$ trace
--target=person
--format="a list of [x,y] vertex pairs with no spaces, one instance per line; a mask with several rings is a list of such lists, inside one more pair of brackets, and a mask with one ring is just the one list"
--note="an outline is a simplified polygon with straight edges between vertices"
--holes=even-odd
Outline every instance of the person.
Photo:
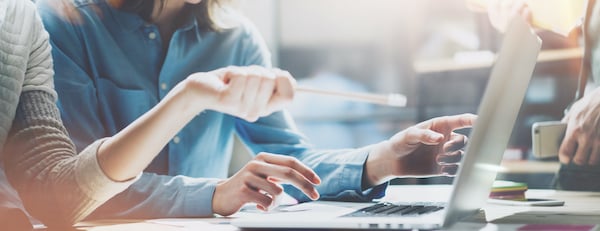
[[[555,177],[555,188],[569,190],[600,191],[600,154],[600,88],[590,85],[591,90],[584,95],[586,80],[593,79],[595,83],[600,83],[599,63],[600,59],[597,51],[599,42],[598,31],[600,27],[600,5],[594,0],[588,0],[586,8],[582,15],[583,19],[583,30],[584,52],[580,74],[580,84],[575,102],[570,106],[562,120],[567,124],[565,135],[560,145],[559,154],[560,168]],[[531,21],[532,12],[524,1],[503,0],[493,0],[489,7],[490,15],[490,20],[501,32],[512,16],[523,16]]]
[[[35,6],[31,1],[9,0],[0,4],[0,54],[0,86],[3,90],[0,99],[0,151],[2,166],[8,176],[0,168],[0,215],[2,228],[21,230],[31,228],[27,215],[23,210],[23,205],[14,189],[9,185],[8,180],[17,188],[26,207],[41,219],[51,224],[54,218],[64,218],[55,222],[76,220],[90,212],[89,208],[96,206],[103,202],[132,183],[135,177],[118,182],[110,180],[98,167],[95,149],[99,143],[92,144],[78,156],[74,155],[74,148],[61,124],[57,108],[55,104],[56,94],[53,89],[51,49],[48,40],[48,35],[43,28],[42,23],[36,12]],[[47,205],[45,212],[36,203]],[[86,190],[98,186],[95,191]],[[83,178],[90,181],[75,181]],[[67,211],[60,208],[66,208],[69,214],[62,214]],[[82,205],[90,205],[83,209]]]
[[[260,68],[239,68],[226,72],[222,70],[190,76],[187,82],[174,89],[156,106],[119,132],[92,142],[78,154],[62,123],[56,103],[57,95],[53,88],[53,63],[49,38],[36,11],[35,5],[31,1],[9,0],[0,5],[0,45],[0,86],[3,90],[0,96],[0,144],[2,167],[0,178],[0,229],[21,230],[31,228],[23,207],[34,217],[41,220],[46,226],[60,228],[69,226],[86,217],[99,206],[113,196],[129,187],[162,148],[189,119],[206,108],[238,115],[244,117],[239,111],[238,103],[230,97],[240,93],[257,92],[256,87],[239,88],[239,82],[249,75],[264,79],[265,83],[272,83],[270,88],[263,87],[261,92],[270,100],[248,106],[248,110],[261,114],[267,114],[289,101],[292,96],[284,89],[293,83],[291,77],[280,70]],[[266,185],[265,191],[275,195],[278,189],[275,184],[271,184],[266,180],[282,180],[296,186],[315,200],[318,196],[312,185],[319,183],[320,179],[311,169],[291,157],[265,154],[260,154],[238,175],[231,178],[228,184],[243,185],[250,179],[253,183]],[[248,193],[241,200],[263,202],[265,196]],[[190,103],[187,97],[199,97],[203,99]],[[231,82],[226,86],[222,85],[224,78]],[[278,87],[274,92],[275,82],[279,82]],[[230,197],[230,203],[237,203]]]
[[[230,8],[227,1],[211,0],[88,0],[84,1],[40,0],[37,4],[45,26],[50,33],[55,63],[55,81],[63,120],[78,150],[99,138],[115,134],[139,116],[164,101],[169,94],[181,86],[208,90],[216,85],[239,83],[239,88],[252,88],[256,90],[243,93],[233,90],[237,95],[227,101],[235,106],[220,111],[210,108],[186,114],[189,120],[176,134],[140,177],[127,189],[109,200],[90,215],[89,219],[110,218],[192,217],[233,214],[248,202],[255,202],[265,209],[272,205],[273,198],[285,191],[301,202],[318,197],[317,193],[309,190],[302,191],[279,180],[265,180],[262,165],[251,166],[249,171],[239,172],[229,179],[226,175],[234,134],[254,153],[265,153],[297,159],[313,170],[322,181],[316,188],[322,200],[368,201],[383,196],[388,180],[395,177],[454,175],[467,137],[452,132],[456,129],[471,126],[477,116],[468,114],[436,118],[422,122],[393,136],[387,140],[363,148],[325,151],[312,149],[309,143],[296,129],[293,121],[283,109],[269,114],[247,108],[253,105],[263,105],[271,91],[258,91],[257,86],[280,89],[285,88],[284,95],[293,95],[294,87],[290,85],[290,78],[280,78],[282,82],[265,81],[255,75],[212,82],[205,79],[218,72],[240,77],[245,73],[235,66],[249,66],[253,69],[271,68],[270,56],[262,39],[253,25]],[[203,102],[206,98],[200,90],[195,94],[189,94],[185,103]],[[157,136],[160,131],[139,130],[145,135]],[[246,181],[240,180],[238,176],[246,176]],[[256,199],[248,199],[248,194],[254,195]],[[176,129],[165,127],[169,132]]]

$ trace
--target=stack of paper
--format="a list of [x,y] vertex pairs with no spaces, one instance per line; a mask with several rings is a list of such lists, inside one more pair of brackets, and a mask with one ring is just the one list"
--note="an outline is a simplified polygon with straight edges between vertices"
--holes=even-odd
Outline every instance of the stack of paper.
[[509,181],[494,181],[491,192],[489,196],[490,198],[495,199],[526,201],[525,195],[525,191],[528,189],[527,184]]

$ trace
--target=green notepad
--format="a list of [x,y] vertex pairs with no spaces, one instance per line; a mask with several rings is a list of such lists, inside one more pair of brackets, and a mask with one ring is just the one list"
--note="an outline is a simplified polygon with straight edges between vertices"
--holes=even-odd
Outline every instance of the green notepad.
[[509,181],[494,181],[489,197],[494,199],[515,200],[525,200],[525,192],[528,188],[526,183],[515,182]]

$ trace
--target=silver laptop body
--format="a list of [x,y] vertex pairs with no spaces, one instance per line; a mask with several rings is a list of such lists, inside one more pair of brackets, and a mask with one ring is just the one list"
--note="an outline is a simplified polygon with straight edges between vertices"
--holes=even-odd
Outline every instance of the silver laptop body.
[[[243,228],[268,229],[292,228],[301,229],[434,229],[449,227],[461,219],[471,216],[478,212],[486,202],[509,139],[533,72],[541,45],[541,41],[526,23],[521,18],[514,19],[505,35],[501,49],[491,73],[484,96],[478,110],[478,119],[469,136],[469,142],[453,185],[450,201],[444,204],[444,209],[423,215],[413,216],[395,216],[354,217],[346,215],[374,204],[371,203],[331,202],[322,201],[309,202],[289,207],[277,212],[243,216],[232,221],[233,225]],[[422,202],[421,205],[437,205],[431,202]]]

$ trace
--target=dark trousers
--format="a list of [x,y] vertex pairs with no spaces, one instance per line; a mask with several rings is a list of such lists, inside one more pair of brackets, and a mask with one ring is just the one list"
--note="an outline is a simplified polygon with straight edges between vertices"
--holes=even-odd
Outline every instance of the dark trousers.
[[579,166],[572,164],[562,164],[554,180],[554,185],[556,189],[564,190],[581,191],[600,191],[600,166]]

